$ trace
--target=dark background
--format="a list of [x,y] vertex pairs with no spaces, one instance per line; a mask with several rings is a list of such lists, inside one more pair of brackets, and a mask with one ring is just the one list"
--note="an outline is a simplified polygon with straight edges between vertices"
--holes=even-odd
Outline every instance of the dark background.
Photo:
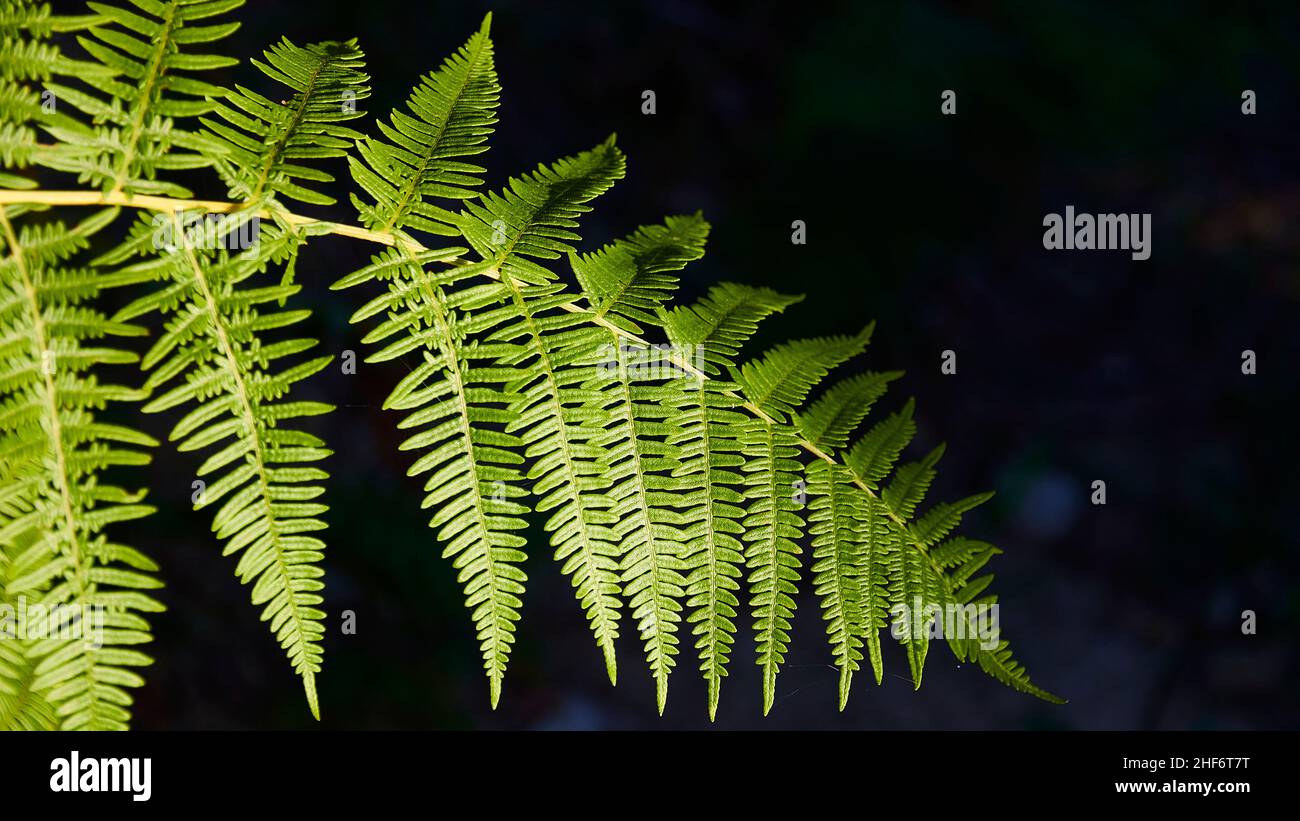
[[[884,686],[861,674],[846,712],[835,712],[836,679],[815,598],[803,595],[773,714],[764,721],[746,609],[716,723],[719,728],[1297,728],[1300,608],[1295,531],[1300,194],[1295,136],[1300,125],[1300,13],[1294,4],[1180,4],[746,3],[743,11],[701,2],[252,2],[222,52],[247,58],[284,34],[299,43],[356,36],[368,53],[375,92],[366,109],[384,115],[473,31],[490,7],[503,93],[498,132],[485,159],[489,185],[618,133],[630,171],[583,225],[588,249],[666,214],[702,210],[714,227],[708,254],[683,275],[688,297],[725,278],[808,295],[764,330],[763,342],[878,324],[868,366],[907,371],[880,409],[917,397],[920,432],[913,453],[949,441],[932,499],[996,488],[997,498],[968,517],[965,532],[1006,550],[994,563],[1004,632],[1038,683],[1071,699],[1059,708],[1013,692],[935,647],[920,693],[912,690],[903,653],[887,646]],[[540,539],[527,565],[530,590],[499,710],[491,711],[470,619],[424,514],[383,397],[405,370],[393,363],[343,375],[334,365],[307,389],[341,407],[310,426],[336,449],[329,486],[328,634],[321,692],[325,728],[687,728],[707,726],[702,686],[687,638],[661,719],[631,618],[624,618],[619,687],[611,688],[577,603]],[[158,514],[117,536],[160,560],[170,612],[156,619],[155,664],[136,706],[137,728],[303,728],[313,726],[296,680],[209,532],[210,511],[189,511],[193,462],[160,450],[148,473]],[[364,351],[347,318],[362,295],[325,290],[375,249],[329,237],[305,251],[298,268],[314,332],[329,352]],[[1042,250],[1042,217],[1072,204],[1080,211],[1152,213],[1152,257]],[[247,64],[221,78],[273,92]],[[942,90],[958,91],[958,115],[939,115]],[[358,634],[341,636],[336,614],[355,611]],[[1258,115],[1240,114],[1244,88],[1258,93]],[[944,349],[958,352],[957,375],[939,373]],[[807,221],[807,245],[790,244],[793,219]],[[1242,350],[1258,353],[1258,375],[1241,374]],[[657,114],[640,114],[642,90],[657,92]],[[1107,482],[1107,505],[1090,504],[1090,484]],[[1256,611],[1258,635],[1242,635],[1241,612]],[[345,198],[325,215],[353,221]],[[171,420],[136,422],[161,437]]]

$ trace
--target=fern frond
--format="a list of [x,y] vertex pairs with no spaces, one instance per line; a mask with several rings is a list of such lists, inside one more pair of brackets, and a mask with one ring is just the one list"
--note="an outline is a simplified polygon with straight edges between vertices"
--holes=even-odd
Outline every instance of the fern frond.
[[189,407],[168,436],[180,452],[217,448],[196,470],[204,483],[195,506],[196,511],[223,502],[211,522],[217,538],[225,541],[224,556],[240,554],[235,574],[253,589],[250,595],[302,681],[312,715],[320,718],[315,679],[321,668],[325,613],[321,612],[324,541],[312,534],[327,527],[319,516],[329,508],[318,501],[327,472],[313,465],[332,454],[318,437],[289,427],[287,421],[331,412],[332,406],[317,401],[282,401],[295,384],[326,367],[332,356],[312,357],[285,368],[278,361],[311,350],[318,341],[296,338],[267,343],[261,333],[295,325],[311,313],[305,309],[265,313],[259,306],[284,300],[300,290],[297,285],[242,286],[296,246],[295,238],[265,225],[255,246],[239,253],[204,249],[188,241],[182,215],[171,214],[170,246],[125,272],[149,272],[168,281],[163,288],[124,307],[116,317],[124,320],[159,311],[168,317],[166,328],[141,361],[149,375],[145,388],[158,394],[143,407],[146,413]]
[[364,72],[364,56],[355,39],[344,42],[326,42],[300,47],[285,38],[264,52],[264,61],[251,61],[261,72],[293,92],[288,100],[278,102],[239,85],[212,111],[221,121],[211,117],[199,118],[222,150],[214,165],[227,181],[233,198],[254,203],[267,194],[319,205],[331,205],[335,200],[303,184],[333,182],[333,176],[302,161],[343,157],[361,134],[341,124],[365,116],[356,103],[369,97],[368,77]]
[[[613,529],[607,455],[593,444],[613,422],[598,393],[589,389],[590,369],[584,366],[607,340],[601,329],[590,326],[583,315],[556,309],[570,297],[546,281],[555,276],[532,261],[571,253],[577,217],[591,209],[585,204],[609,188],[624,174],[624,157],[611,140],[595,149],[539,168],[530,176],[512,179],[503,194],[485,194],[478,203],[470,202],[460,226],[471,246],[497,266],[508,302],[487,340],[513,345],[515,350],[498,358],[498,367],[513,370],[506,387],[516,397],[506,412],[513,418],[504,429],[519,436],[533,465],[528,472],[538,511],[552,513],[545,523],[563,573],[569,575],[602,654],[611,683],[618,678],[614,644],[621,615],[619,564],[622,549]],[[484,235],[489,229],[502,237]]]
[[746,509],[744,537],[759,666],[763,669],[764,713],[769,712],[775,697],[776,677],[788,646],[790,620],[795,612],[800,550],[797,540],[802,537],[804,522],[799,512],[802,504],[798,477],[802,472],[797,431],[784,422],[831,369],[864,351],[872,332],[871,325],[856,337],[832,337],[785,343],[741,367],[739,377],[743,396],[764,415],[748,422],[743,435]]
[[[0,7],[0,158],[8,169],[20,170],[60,152],[60,146],[45,146],[38,143],[37,124],[78,127],[78,123],[58,110],[45,86],[52,76],[110,76],[115,72],[99,64],[68,58],[49,37],[55,31],[75,30],[78,26],[76,19],[51,16],[49,3],[12,0]],[[0,173],[0,187],[30,189],[37,185],[33,180],[16,174]]]
[[805,440],[811,445],[827,453],[834,453],[844,447],[852,434],[869,414],[876,401],[886,393],[890,382],[902,376],[902,371],[869,372],[844,379],[830,388],[807,409],[795,413],[795,423]]
[[[687,542],[684,562],[688,572],[686,594],[701,667],[708,689],[708,708],[711,721],[715,717],[720,691],[734,638],[737,597],[744,547],[738,537],[744,534],[745,498],[738,488],[744,485],[744,441],[749,421],[735,382],[719,377],[705,378],[701,375],[681,380],[682,399],[665,442],[677,448],[678,467],[671,474],[690,490],[684,495]],[[669,340],[681,355],[692,352],[702,371],[720,375],[763,319],[800,300],[768,289],[724,283],[714,287],[697,303],[660,312]]]
[[430,522],[459,575],[479,638],[493,708],[499,702],[502,680],[509,659],[526,576],[518,566],[524,559],[524,506],[514,500],[528,493],[519,485],[522,439],[499,429],[511,419],[505,407],[514,398],[500,389],[500,377],[491,367],[504,345],[466,345],[465,331],[473,311],[499,301],[503,287],[499,282],[484,289],[467,288],[448,297],[453,287],[490,267],[489,263],[453,268],[436,275],[425,266],[454,258],[465,249],[455,248],[417,254],[397,248],[376,257],[370,265],[334,283],[336,290],[373,281],[388,282],[388,291],[360,308],[350,319],[354,324],[384,313],[388,318],[362,339],[367,344],[388,343],[365,359],[371,363],[384,362],[417,350],[423,359],[385,399],[385,408],[411,412],[398,427],[415,431],[402,444],[402,449],[423,451],[407,472],[411,476],[429,473],[423,507],[438,509]]
[[[569,299],[556,287],[530,278],[539,267],[528,257],[553,258],[574,249],[565,243],[585,205],[623,174],[623,156],[611,142],[511,181],[505,194],[484,194],[481,207],[472,203],[454,220],[485,260],[435,276],[423,269],[433,258],[419,259],[397,250],[335,284],[344,288],[374,279],[391,279],[389,294],[374,300],[353,317],[355,322],[388,308],[390,318],[366,337],[368,343],[402,335],[369,359],[377,362],[422,349],[426,360],[395,389],[388,406],[418,409],[402,426],[435,425],[404,443],[407,448],[434,447],[411,468],[412,474],[438,468],[427,487],[426,507],[440,507],[433,520],[448,557],[455,557],[481,643],[492,702],[497,703],[523,591],[523,539],[509,532],[521,529],[523,508],[511,499],[524,495],[513,484],[519,449],[533,464],[527,475],[540,511],[553,512],[546,524],[565,574],[570,574],[613,681],[616,677],[614,646],[619,616],[618,554],[607,509],[613,502],[600,493],[609,483],[589,441],[602,435],[609,415],[589,405],[593,395],[582,388],[591,371],[573,365],[589,358],[604,338],[599,328],[578,329],[584,317],[555,309]],[[486,270],[498,275],[499,282],[452,291],[454,285]]]
[[107,3],[88,3],[101,20],[76,40],[95,61],[109,71],[75,75],[82,87],[52,82],[47,85],[61,103],[69,104],[90,119],[88,126],[49,125],[45,129],[61,143],[60,151],[42,160],[50,167],[69,172],[112,195],[121,192],[185,197],[190,193],[181,185],[158,178],[158,172],[200,168],[211,164],[210,145],[177,123],[209,112],[223,92],[219,87],[198,78],[195,73],[231,66],[239,62],[232,58],[188,51],[226,37],[239,27],[238,22],[213,22],[215,18],[243,5],[243,0],[134,0],[135,11]]
[[809,529],[812,537],[814,591],[820,598],[835,664],[839,670],[839,706],[842,711],[847,703],[852,676],[860,667],[865,621],[861,598],[864,557],[862,529],[867,513],[862,496],[854,490],[848,470],[842,466],[816,461],[808,469],[808,490],[810,497]]
[[[680,371],[651,357],[657,350],[648,346],[631,346],[611,328],[607,330],[595,366],[600,374],[590,385],[605,390],[599,406],[611,415],[612,423],[592,445],[604,450],[608,458],[610,513],[616,517],[615,531],[624,553],[620,568],[624,594],[637,625],[656,689],[657,710],[662,714],[666,704],[669,677],[676,663],[679,641],[677,637],[686,583],[683,558],[687,538],[678,509],[682,506],[684,482],[669,475],[677,465],[678,450],[664,440],[674,427],[666,421],[684,401],[682,389],[672,380]],[[657,310],[671,295],[677,280],[670,274],[702,255],[709,227],[698,214],[692,217],[668,217],[663,226],[643,226],[630,236],[608,245],[589,256],[569,255],[594,319],[605,318],[620,327],[636,327],[632,317],[657,325]]]
[[381,232],[410,228],[435,234],[457,236],[454,214],[427,201],[428,196],[462,200],[476,195],[484,169],[461,159],[487,151],[486,141],[493,129],[500,90],[495,72],[492,43],[488,34],[492,18],[488,13],[477,33],[457,52],[447,58],[440,69],[425,76],[406,102],[411,114],[393,111],[390,124],[378,125],[385,139],[370,137],[357,146],[360,159],[350,158],[354,181],[374,199],[368,204],[354,194],[352,199],[365,225]]
[[[153,563],[103,534],[108,523],[147,514],[140,496],[104,483],[105,468],[142,462],[149,437],[96,418],[109,402],[144,400],[148,412],[185,409],[170,435],[179,450],[207,451],[198,508],[219,504],[212,527],[300,678],[315,715],[323,629],[322,597],[324,442],[291,424],[332,408],[287,395],[330,360],[309,355],[317,342],[280,335],[308,314],[289,307],[298,252],[313,236],[333,234],[389,246],[333,287],[380,286],[350,319],[374,324],[364,337],[370,364],[402,359],[409,369],[384,402],[398,412],[436,538],[457,572],[478,637],[492,705],[498,703],[523,602],[527,497],[543,519],[556,560],[571,580],[611,680],[616,682],[615,646],[626,601],[636,622],[662,713],[686,613],[714,719],[734,643],[741,585],[747,585],[766,713],[772,707],[798,595],[805,525],[811,536],[813,578],[837,669],[842,710],[864,655],[882,681],[880,633],[891,621],[919,687],[937,607],[958,609],[958,627],[977,626],[992,578],[984,570],[997,548],[953,534],[986,493],[923,508],[943,447],[899,465],[916,431],[912,401],[878,423],[866,421],[898,372],[851,375],[804,407],[829,372],[862,352],[872,332],[787,343],[741,365],[740,352],[761,321],[801,298],[725,283],[691,306],[670,307],[680,268],[702,255],[709,228],[700,215],[671,217],[589,253],[578,253],[578,222],[626,170],[614,139],[479,193],[484,169],[470,161],[487,150],[500,99],[488,18],[369,138],[349,128],[370,88],[356,41],[272,46],[255,66],[290,93],[218,88],[200,77],[235,61],[198,52],[238,28],[220,18],[243,0],[132,0],[126,7],[92,2],[89,15],[61,18],[29,0],[0,4],[0,214],[9,253],[0,267],[0,597],[32,595],[52,603],[110,603],[110,643],[88,650],[59,639],[0,645],[0,726],[123,727],[142,655],[122,645],[147,640]],[[115,205],[157,211],[86,269],[67,263],[115,213],[102,212],[70,230],[55,222],[14,229],[14,220],[49,206]],[[1017,690],[1055,700],[1031,682],[998,632],[949,632],[949,650]],[[143,392],[98,382],[98,370],[136,357],[89,339],[144,333],[130,321],[157,313],[163,328],[140,363],[148,374]],[[334,179],[318,161],[348,158],[362,228],[290,212],[284,201],[330,205],[319,184]],[[190,201],[172,172],[211,166],[234,202]],[[45,191],[21,172],[33,165],[71,173],[100,191]],[[156,283],[110,320],[93,307],[101,289]],[[75,32],[90,61],[64,56],[54,32]],[[412,233],[463,237],[466,247],[426,248]],[[563,257],[577,280],[576,293],[550,263]]]
[[677,288],[678,279],[671,274],[703,256],[710,225],[698,214],[687,216],[669,216],[663,224],[643,226],[631,235],[587,255],[571,255],[571,265],[596,321],[604,319],[631,333],[641,333],[638,323],[659,326],[658,311],[670,299]]
[[0,410],[0,473],[5,479],[0,531],[0,548],[6,555],[5,598],[24,597],[50,615],[46,625],[31,619],[26,628],[45,628],[40,635],[29,636],[22,655],[34,663],[22,688],[33,695],[25,700],[33,715],[10,717],[15,723],[42,722],[43,703],[51,707],[63,729],[126,729],[132,700],[127,690],[144,682],[132,669],[153,663],[147,655],[127,647],[151,640],[144,614],[164,609],[148,592],[162,585],[150,574],[158,568],[136,550],[107,541],[104,529],[112,523],[140,518],[154,510],[141,502],[145,491],[128,492],[104,481],[103,472],[114,465],[144,465],[150,458],[138,448],[157,444],[148,435],[97,420],[95,412],[111,402],[139,400],[141,391],[100,382],[91,371],[99,366],[133,362],[135,355],[86,343],[100,337],[139,335],[144,329],[108,319],[86,304],[104,288],[121,282],[64,263],[87,245],[87,238],[113,220],[115,208],[95,214],[70,230],[59,223],[16,230],[8,213],[0,211],[0,225],[8,252],[0,267],[0,344],[5,351],[0,377],[4,397]]

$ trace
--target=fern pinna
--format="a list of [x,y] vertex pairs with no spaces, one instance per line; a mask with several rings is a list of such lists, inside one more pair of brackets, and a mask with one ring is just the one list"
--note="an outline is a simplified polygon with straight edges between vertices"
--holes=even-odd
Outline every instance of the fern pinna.
[[[172,411],[169,447],[197,452],[195,508],[213,509],[212,529],[319,714],[316,678],[323,666],[327,445],[309,429],[332,406],[302,397],[298,387],[332,360],[291,329],[306,318],[296,264],[301,246],[326,233],[384,245],[363,268],[335,278],[332,289],[362,294],[351,321],[366,324],[367,363],[403,362],[408,369],[387,397],[430,517],[431,540],[456,572],[479,643],[493,707],[499,702],[526,590],[527,526],[536,517],[591,629],[612,683],[621,632],[633,624],[664,711],[670,677],[689,638],[706,684],[711,719],[740,639],[761,671],[764,713],[772,708],[801,588],[818,598],[844,706],[864,656],[881,682],[883,630],[898,638],[918,687],[933,636],[1007,685],[1048,700],[981,616],[994,601],[984,567],[997,548],[954,534],[962,516],[990,494],[922,508],[942,450],[899,464],[916,430],[911,401],[876,423],[866,421],[899,372],[852,373],[823,388],[827,377],[862,355],[874,331],[796,341],[741,359],[761,321],[794,306],[801,298],[733,283],[718,284],[694,304],[674,304],[680,270],[703,255],[710,227],[700,215],[673,216],[591,251],[580,251],[579,221],[626,172],[615,138],[484,191],[481,174],[500,99],[489,20],[438,68],[421,79],[404,105],[368,129],[358,103],[370,96],[362,49],[355,41],[271,45],[244,86],[219,84],[235,60],[209,52],[239,25],[228,18],[241,0],[131,0],[125,5],[89,3],[85,15],[55,16],[43,2],[5,0],[0,13],[0,221],[7,253],[0,267],[0,348],[0,606],[33,601],[69,614],[59,628],[101,620],[98,643],[41,631],[29,614],[0,620],[0,725],[13,728],[125,728],[147,641],[158,567],[140,551],[109,541],[112,523],[149,514],[142,492],[117,488],[157,443],[152,435],[101,419],[109,403],[149,414]],[[292,209],[336,204],[327,192],[344,161],[356,188],[349,198],[360,224],[321,219]],[[229,192],[226,200],[190,200],[197,173],[206,170]],[[68,227],[50,209],[96,208]],[[109,287],[126,294],[110,317],[98,298]]]

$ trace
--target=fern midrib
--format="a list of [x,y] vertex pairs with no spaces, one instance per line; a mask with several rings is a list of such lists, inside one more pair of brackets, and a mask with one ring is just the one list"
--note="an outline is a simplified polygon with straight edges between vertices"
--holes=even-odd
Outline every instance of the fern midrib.
[[[503,280],[511,290],[512,300],[525,319],[538,361],[541,365],[548,396],[558,428],[558,437],[568,479],[565,483],[569,497],[576,510],[580,525],[579,532],[582,553],[596,601],[594,609],[600,644],[607,658],[612,660],[614,653],[614,637],[607,610],[616,609],[616,604],[611,606],[608,595],[601,590],[599,571],[587,532],[586,508],[582,505],[582,495],[578,488],[579,478],[571,449],[567,423],[564,419],[558,384],[548,350],[543,341],[541,329],[537,326],[533,313],[525,301],[517,282],[512,275],[504,274]],[[610,677],[615,676],[611,668]]]
[[490,697],[495,708],[503,673],[500,667],[500,658],[505,646],[498,610],[499,592],[497,581],[496,561],[492,554],[491,530],[488,526],[472,438],[471,424],[468,415],[468,402],[465,396],[465,384],[456,351],[446,343],[453,337],[445,312],[445,305],[428,279],[422,266],[414,257],[408,248],[403,250],[416,277],[437,325],[440,352],[443,356],[448,377],[455,393],[457,412],[468,461],[474,496],[473,505],[478,524],[483,536],[490,599],[493,603],[491,620],[492,654],[489,673],[491,685]]
[[162,64],[175,22],[178,0],[169,0],[163,18],[162,32],[157,36],[155,49],[146,68],[146,74],[139,85],[140,93],[137,99],[138,103],[133,114],[129,138],[125,144],[121,161],[114,177],[114,184],[110,192],[110,196],[121,193],[130,173],[130,167],[134,159],[142,133],[145,118],[152,106],[151,96],[155,85],[162,74]]
[[[311,697],[313,713],[317,711],[314,692],[314,675],[308,659],[308,640],[285,562],[276,519],[273,509],[260,429],[250,401],[248,388],[241,372],[214,295],[202,268],[188,243],[181,244],[195,277],[208,310],[210,322],[217,339],[227,371],[233,380],[241,417],[252,439],[256,472],[262,501],[268,523],[268,533],[272,539],[278,572],[284,583],[286,600],[295,628],[295,637],[303,652],[301,674]],[[177,214],[173,212],[172,217],[175,230],[179,233],[183,230]]]
[[[0,190],[0,204],[97,205],[116,205],[170,213],[191,209],[200,209],[215,213],[229,213],[245,206],[241,203],[173,198],[148,195],[105,194],[99,191],[61,190]],[[257,212],[263,217],[279,217],[292,226],[312,226],[326,233],[405,249],[417,254],[430,251],[428,247],[408,236],[366,229],[360,226],[318,219],[298,214],[279,206],[267,206]],[[906,537],[906,543],[925,554],[929,550],[911,535],[905,520],[858,476],[854,475],[853,484],[872,499],[882,502],[884,513]],[[593,317],[592,321],[636,345],[647,345],[647,341],[602,317],[598,318],[576,303],[565,303],[556,307],[571,313],[583,313]],[[799,434],[796,441],[802,450],[830,465],[843,464],[815,443]],[[711,379],[708,375],[680,354],[669,352],[669,361],[699,379]],[[734,391],[727,390],[725,395],[742,400],[740,406],[759,419],[775,423],[775,419],[759,407]],[[500,270],[503,258],[499,256],[496,269],[485,269],[481,274],[497,281],[503,277]],[[471,263],[461,260],[445,260],[450,265],[467,265]]]
[[[67,471],[67,464],[56,383],[48,363],[55,354],[49,346],[49,339],[40,304],[39,297],[27,266],[18,237],[8,216],[0,206],[0,226],[11,249],[13,258],[27,295],[33,321],[33,339],[38,349],[37,365],[41,370],[45,386],[44,395],[47,415],[50,421],[49,441],[56,460],[55,480],[58,487],[74,572],[76,601],[80,601],[88,595],[86,574]],[[95,681],[86,690],[91,703],[89,709],[93,724],[98,715],[99,700]],[[86,646],[87,677],[95,666],[96,652],[94,648]]]
[[410,202],[414,197],[423,179],[423,175],[433,160],[433,154],[437,149],[451,121],[451,113],[464,95],[479,68],[479,60],[483,55],[488,38],[482,37],[466,71],[464,83],[458,89],[448,108],[448,116],[443,120],[421,161],[420,165],[403,191],[398,205],[380,230],[381,234],[391,232],[406,214]]

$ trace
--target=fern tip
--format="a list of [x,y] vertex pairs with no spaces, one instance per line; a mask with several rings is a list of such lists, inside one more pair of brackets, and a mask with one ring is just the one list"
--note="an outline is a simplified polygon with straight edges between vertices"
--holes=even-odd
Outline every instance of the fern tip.
[[303,682],[309,708],[315,720],[319,722],[321,718],[317,692],[315,682],[314,674],[306,671],[303,675]]
[[607,643],[602,645],[602,649],[605,663],[605,668],[612,687],[617,685],[617,665],[612,644]]

